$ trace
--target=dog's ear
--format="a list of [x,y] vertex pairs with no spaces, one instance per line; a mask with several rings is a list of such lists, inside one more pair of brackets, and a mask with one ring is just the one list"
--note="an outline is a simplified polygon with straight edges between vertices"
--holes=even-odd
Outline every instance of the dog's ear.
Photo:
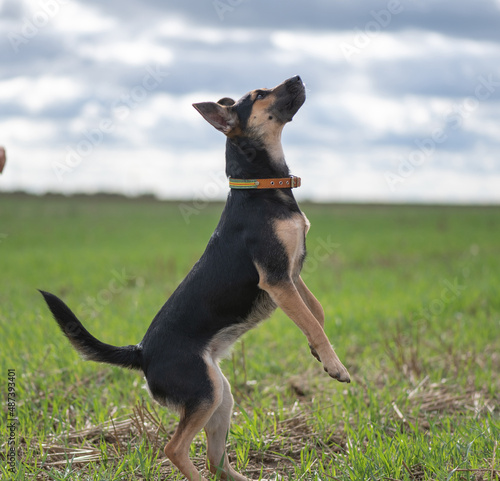
[[230,134],[232,130],[238,126],[238,117],[235,111],[231,107],[232,104],[226,105],[227,102],[233,99],[224,98],[219,101],[219,103],[209,102],[196,103],[192,105],[211,125],[222,132],[226,135]]
[[223,97],[225,98],[220,99],[217,103],[224,106],[231,106],[235,104],[235,101],[232,99],[228,97]]

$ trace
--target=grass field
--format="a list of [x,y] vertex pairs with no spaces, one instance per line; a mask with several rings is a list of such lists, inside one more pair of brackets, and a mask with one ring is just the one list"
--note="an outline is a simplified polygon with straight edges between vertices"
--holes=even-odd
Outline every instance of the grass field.
[[[308,237],[309,256],[302,276],[325,307],[327,333],[353,379],[349,386],[330,379],[309,352],[305,337],[281,311],[244,337],[221,367],[232,384],[236,405],[228,446],[231,460],[241,472],[254,479],[323,480],[500,480],[500,208],[468,207],[362,206],[302,205],[312,224]],[[1,479],[102,480],[136,480],[181,479],[161,450],[177,424],[175,415],[151,403],[138,373],[81,361],[59,331],[36,288],[58,293],[98,338],[115,345],[138,343],[156,312],[202,252],[222,210],[220,203],[204,207],[186,221],[176,203],[108,198],[42,198],[4,195],[0,197],[0,314],[2,415],[1,420]],[[191,453],[200,469],[204,464],[204,436],[199,434]],[[8,442],[16,443],[17,458],[9,471]],[[11,430],[10,414],[19,417]],[[8,395],[9,376],[14,385]]]

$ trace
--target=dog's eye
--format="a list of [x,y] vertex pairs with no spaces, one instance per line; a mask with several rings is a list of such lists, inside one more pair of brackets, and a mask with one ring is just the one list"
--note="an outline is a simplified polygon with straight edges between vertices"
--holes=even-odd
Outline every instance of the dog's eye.
[[256,100],[260,100],[265,98],[267,96],[267,92],[261,91],[259,92],[258,92],[256,96]]

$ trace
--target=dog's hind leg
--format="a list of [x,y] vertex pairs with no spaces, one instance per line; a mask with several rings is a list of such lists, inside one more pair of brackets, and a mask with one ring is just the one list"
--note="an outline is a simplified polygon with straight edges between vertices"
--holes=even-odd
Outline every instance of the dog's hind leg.
[[223,387],[223,399],[216,411],[212,415],[205,427],[207,439],[207,466],[213,474],[219,476],[217,479],[232,481],[249,481],[247,478],[238,473],[230,466],[228,457],[226,451],[226,438],[229,431],[231,417],[233,405],[233,399],[228,381],[217,366]]
[[203,406],[196,411],[182,417],[180,422],[172,438],[164,448],[164,452],[171,461],[189,481],[208,481],[200,473],[189,458],[189,449],[192,442],[197,433],[202,429],[212,414],[214,410]]
[[204,359],[211,386],[211,395],[207,398],[200,400],[199,404],[184,409],[178,426],[172,438],[164,448],[164,452],[171,461],[189,481],[208,481],[200,473],[189,458],[189,448],[196,434],[204,428],[222,403],[224,398],[224,386],[220,375],[220,371],[217,365],[213,363],[211,359]]

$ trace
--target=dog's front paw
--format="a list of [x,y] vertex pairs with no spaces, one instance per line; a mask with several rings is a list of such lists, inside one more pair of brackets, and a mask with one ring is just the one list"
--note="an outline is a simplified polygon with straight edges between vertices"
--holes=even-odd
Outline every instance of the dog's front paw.
[[343,364],[338,359],[334,359],[327,363],[323,363],[324,370],[333,378],[339,381],[339,382],[343,382],[350,383],[350,376],[347,370]]

